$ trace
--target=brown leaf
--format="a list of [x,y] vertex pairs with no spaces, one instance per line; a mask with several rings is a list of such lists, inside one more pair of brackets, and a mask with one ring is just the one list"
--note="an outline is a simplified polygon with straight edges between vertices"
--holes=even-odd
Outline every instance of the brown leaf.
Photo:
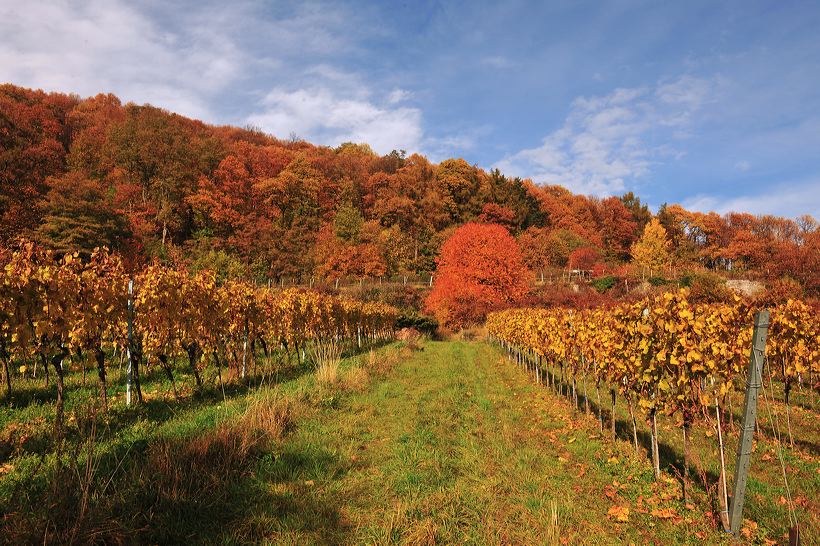
[[662,509],[654,509],[651,511],[651,515],[659,519],[671,519],[678,516],[677,512],[672,508],[664,508]]
[[629,514],[630,510],[628,506],[614,506],[609,509],[608,513],[608,517],[613,520],[617,522],[624,522],[629,521]]

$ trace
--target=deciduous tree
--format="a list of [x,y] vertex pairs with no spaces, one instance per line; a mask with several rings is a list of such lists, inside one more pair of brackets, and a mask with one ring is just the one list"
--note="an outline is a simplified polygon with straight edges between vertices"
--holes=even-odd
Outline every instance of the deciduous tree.
[[426,307],[446,326],[458,328],[479,322],[492,310],[520,302],[527,294],[530,288],[531,274],[524,263],[517,243],[504,227],[491,224],[468,223],[457,229],[443,245],[438,262],[438,268],[432,291],[426,302]]

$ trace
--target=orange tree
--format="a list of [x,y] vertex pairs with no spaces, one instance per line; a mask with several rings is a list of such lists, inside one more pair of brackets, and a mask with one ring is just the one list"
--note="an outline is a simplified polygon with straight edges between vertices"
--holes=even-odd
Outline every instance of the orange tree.
[[530,273],[524,263],[517,242],[504,227],[494,224],[467,223],[457,229],[442,247],[432,291],[426,301],[426,309],[435,315],[441,324],[454,329],[482,322],[488,312],[501,307],[515,305],[526,296],[530,288]]

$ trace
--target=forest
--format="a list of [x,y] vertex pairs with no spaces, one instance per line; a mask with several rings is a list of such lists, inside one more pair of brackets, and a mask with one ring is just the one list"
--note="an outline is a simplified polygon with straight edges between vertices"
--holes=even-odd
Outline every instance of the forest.
[[[735,212],[722,215],[687,210],[676,204],[663,204],[655,214],[634,193],[604,198],[572,194],[556,180],[544,185],[483,169],[456,157],[432,164],[426,157],[397,150],[380,157],[365,143],[345,143],[335,148],[313,145],[294,136],[284,140],[251,127],[214,126],[148,105],[124,104],[111,93],[87,98],[5,85],[0,86],[0,244],[12,248],[25,238],[61,254],[74,250],[87,257],[98,247],[107,247],[121,256],[133,272],[154,261],[196,270],[215,269],[222,278],[242,278],[260,282],[348,277],[370,279],[435,272],[441,246],[457,227],[469,222],[499,224],[514,236],[531,275],[581,269],[595,278],[679,277],[697,271],[773,282],[787,276],[794,295],[815,297],[820,289],[820,234],[816,220],[808,215],[795,219]],[[634,249],[653,219],[666,238],[661,260],[642,261]]]

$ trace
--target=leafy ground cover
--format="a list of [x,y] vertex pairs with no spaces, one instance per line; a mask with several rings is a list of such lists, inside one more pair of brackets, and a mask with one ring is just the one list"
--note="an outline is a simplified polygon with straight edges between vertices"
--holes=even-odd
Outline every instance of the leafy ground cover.
[[[498,349],[480,341],[427,341],[417,347],[395,344],[345,359],[336,386],[318,386],[308,365],[284,368],[274,387],[222,391],[189,392],[193,380],[178,372],[180,399],[175,401],[160,376],[146,378],[148,401],[142,409],[126,409],[115,401],[107,419],[95,414],[83,401],[95,399],[93,381],[83,390],[80,377],[73,377],[68,399],[69,435],[58,466],[47,434],[53,406],[47,394],[38,393],[0,410],[2,541],[90,542],[96,540],[163,543],[394,544],[625,544],[729,543],[731,539],[716,529],[709,488],[697,484],[699,469],[714,484],[714,440],[705,429],[694,429],[695,492],[688,506],[683,502],[674,464],[681,459],[682,442],[676,423],[659,420],[665,479],[656,483],[644,452],[635,454],[626,408],[617,407],[618,440],[614,444],[600,431],[594,402],[588,415],[574,410],[568,400],[531,380]],[[783,543],[788,522],[779,465],[764,422],[753,458],[742,543]],[[807,545],[818,536],[817,500],[820,496],[817,414],[798,399],[791,411],[796,447],[786,451],[786,462]],[[729,432],[727,454],[733,459],[737,433]]]

